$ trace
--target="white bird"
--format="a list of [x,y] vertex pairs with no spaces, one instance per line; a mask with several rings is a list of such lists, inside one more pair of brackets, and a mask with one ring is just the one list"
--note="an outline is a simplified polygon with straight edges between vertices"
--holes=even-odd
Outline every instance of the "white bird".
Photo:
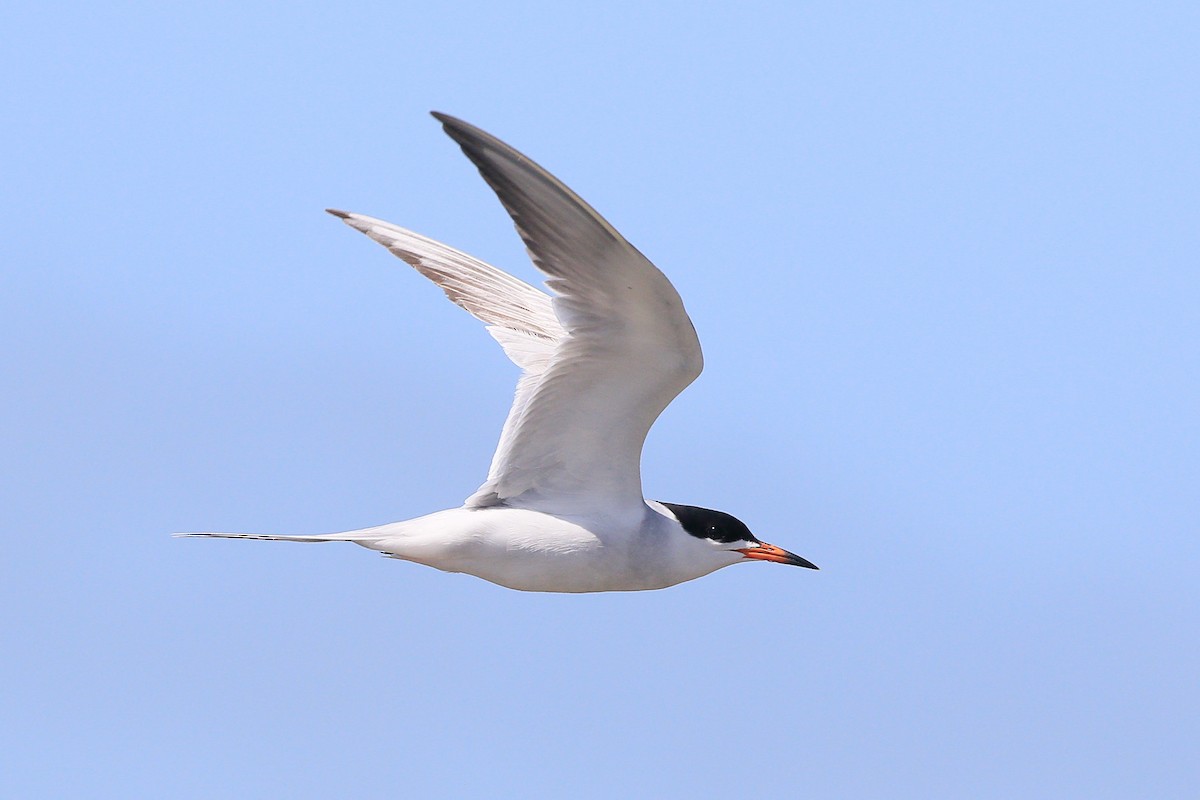
[[816,568],[810,561],[756,538],[742,522],[728,514],[698,507],[644,500],[640,474],[641,449],[651,425],[668,404],[702,372],[700,342],[678,294],[666,277],[592,208],[546,170],[495,137],[460,120],[435,112],[434,116],[479,170],[512,218],[536,267],[548,276],[549,295],[463,252],[375,218],[334,210],[328,212],[383,245],[443,289],[448,298],[481,321],[522,373],[485,482],[461,507],[371,528],[323,535],[268,535],[237,533],[183,533],[176,536],[260,539],[306,542],[350,541],[390,557],[475,576],[517,590],[551,592],[633,591],[665,588],[749,559]]

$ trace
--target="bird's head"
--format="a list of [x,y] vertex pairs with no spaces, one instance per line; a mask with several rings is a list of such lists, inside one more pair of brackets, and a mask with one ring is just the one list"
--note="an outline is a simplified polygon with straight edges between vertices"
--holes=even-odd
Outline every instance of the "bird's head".
[[698,507],[665,502],[661,504],[669,509],[686,532],[690,535],[709,542],[713,547],[741,554],[743,559],[766,561],[804,567],[816,570],[817,566],[805,559],[779,547],[763,542],[753,535],[745,524],[732,515],[722,512]]

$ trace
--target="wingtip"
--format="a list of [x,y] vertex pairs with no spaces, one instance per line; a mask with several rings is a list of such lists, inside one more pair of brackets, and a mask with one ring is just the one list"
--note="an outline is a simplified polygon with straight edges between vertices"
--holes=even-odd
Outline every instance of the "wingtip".
[[469,127],[469,124],[458,118],[440,111],[432,110],[428,113],[444,126],[455,127]]
[[450,115],[437,111],[430,111],[431,116],[440,123],[446,133],[452,133],[456,130],[460,129],[465,125],[462,121]]
[[494,138],[467,122],[451,115],[436,111],[431,111],[430,114],[442,125],[443,129],[448,135],[465,148],[470,140],[481,139],[485,140]]

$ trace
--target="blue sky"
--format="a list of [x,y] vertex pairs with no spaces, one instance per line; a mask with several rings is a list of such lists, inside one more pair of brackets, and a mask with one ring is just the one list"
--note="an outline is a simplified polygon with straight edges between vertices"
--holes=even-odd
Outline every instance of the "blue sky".
[[[1200,16],[1194,4],[1047,3],[431,4],[238,4],[19,4],[3,12],[4,267],[0,272],[1,468],[0,795],[15,797],[459,797],[1184,798],[1199,784],[1200,430],[1200,128],[1195,93]],[[331,206],[384,217],[535,280],[505,214],[469,164],[426,113],[451,112],[500,136],[557,173],[651,257],[680,289],[706,349],[706,371],[650,433],[643,468],[648,497],[730,510],[759,535],[821,564],[821,573],[747,564],[663,592],[588,596],[525,595],[341,546],[170,540],[177,529],[310,533],[366,526],[458,505],[483,479],[516,374],[481,328],[401,262],[321,212]]]

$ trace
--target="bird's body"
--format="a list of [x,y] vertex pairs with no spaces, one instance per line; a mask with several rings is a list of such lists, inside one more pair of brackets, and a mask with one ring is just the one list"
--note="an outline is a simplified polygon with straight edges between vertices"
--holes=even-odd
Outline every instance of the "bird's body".
[[749,558],[816,568],[806,560],[757,539],[740,521],[722,512],[643,499],[639,460],[647,431],[664,408],[701,373],[702,357],[698,340],[679,296],[664,275],[582,200],[537,164],[485,132],[451,117],[435,114],[501,199],[553,293],[553,297],[460,251],[375,218],[338,211],[330,212],[383,245],[441,287],[449,298],[480,320],[523,373],[485,483],[458,508],[372,528],[318,536],[216,533],[180,535],[315,542],[347,540],[396,558],[479,577],[512,589],[555,592],[631,591],[664,588]]
[[350,541],[388,556],[431,566],[445,571],[467,573],[512,589],[547,592],[635,591],[663,588],[702,576],[745,558],[740,552],[714,551],[707,541],[688,534],[663,505],[650,502],[640,520],[588,516],[575,518],[508,506],[450,509],[409,520],[355,531],[320,536],[286,536],[226,533],[227,538],[276,539],[311,542]]

